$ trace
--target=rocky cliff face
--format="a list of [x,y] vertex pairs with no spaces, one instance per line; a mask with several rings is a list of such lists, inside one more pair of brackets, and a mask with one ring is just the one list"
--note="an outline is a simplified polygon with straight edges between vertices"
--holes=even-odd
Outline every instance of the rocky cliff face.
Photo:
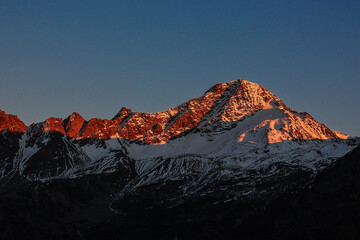
[[[75,112],[65,119],[51,117],[43,122],[26,127],[17,117],[0,111],[0,206],[5,214],[0,216],[0,225],[7,226],[7,232],[13,231],[12,226],[4,223],[8,217],[21,226],[33,226],[35,234],[30,238],[41,239],[91,238],[93,233],[106,232],[106,222],[111,225],[110,229],[116,233],[113,237],[135,238],[137,224],[151,225],[152,219],[170,214],[181,215],[181,219],[172,218],[169,235],[159,235],[165,239],[176,237],[174,228],[178,220],[183,224],[197,217],[190,211],[192,203],[207,207],[199,207],[199,214],[205,214],[206,209],[219,209],[215,206],[230,204],[247,206],[239,209],[246,212],[248,207],[256,212],[260,203],[272,201],[282,195],[305,187],[321,173],[332,167],[342,157],[353,150],[360,143],[359,139],[331,130],[311,117],[308,113],[299,113],[286,106],[280,99],[260,85],[241,79],[225,83],[216,84],[201,96],[176,107],[157,113],[142,113],[123,108],[111,119],[94,118],[87,121]],[[160,229],[166,221],[154,221],[153,229]],[[146,215],[142,224],[137,220],[145,211]],[[143,238],[150,230],[140,227]],[[15,207],[7,207],[6,202],[15,202]],[[129,231],[114,231],[118,228],[125,229],[129,225]],[[47,234],[41,236],[43,224]],[[21,228],[24,235],[29,229]],[[33,213],[27,209],[37,209]],[[246,221],[246,216],[238,221]],[[51,219],[48,223],[43,219]]]
[[7,132],[21,133],[25,132],[26,126],[18,117],[14,115],[6,114],[4,111],[0,110],[0,132],[9,131]]
[[[111,120],[95,118],[85,121],[78,113],[74,113],[64,120],[52,117],[41,123],[43,132],[58,132],[71,138],[82,139],[92,138],[99,139],[119,138],[130,140],[137,140],[149,144],[163,144],[176,137],[196,128],[200,128],[215,124],[219,125],[229,123],[235,123],[259,111],[272,109],[277,114],[277,118],[261,122],[244,131],[240,141],[244,139],[246,135],[263,129],[267,130],[267,140],[271,143],[297,138],[302,139],[323,139],[336,138],[347,139],[346,135],[329,129],[325,125],[317,123],[308,113],[298,113],[287,107],[278,97],[259,85],[240,79],[225,83],[220,83],[215,85],[202,96],[191,100],[179,106],[167,110],[163,112],[151,113],[132,112],[131,110],[124,108]],[[26,127],[16,116],[5,114],[2,110],[1,115],[1,130],[7,129],[12,132],[24,132]]]
[[[348,139],[347,135],[331,130],[324,125],[317,122],[307,113],[298,113],[285,105],[280,99],[260,85],[241,79],[225,83],[219,83],[208,90],[203,96],[191,100],[183,104],[163,112],[153,113],[134,112],[123,107],[112,120],[96,118],[87,121],[75,112],[65,119],[51,117],[43,122],[34,124],[26,128],[24,124],[16,116],[8,115],[1,111],[1,132],[16,133],[18,140],[15,145],[17,150],[8,158],[7,171],[3,170],[3,176],[8,175],[12,171],[31,179],[48,179],[56,177],[67,177],[102,171],[114,171],[122,160],[116,159],[115,155],[121,153],[138,160],[160,157],[168,157],[181,156],[187,154],[206,154],[205,158],[232,155],[242,156],[245,148],[249,154],[242,157],[256,160],[260,155],[251,156],[251,152],[257,152],[267,148],[269,152],[280,152],[273,147],[279,148],[277,143],[290,142],[294,143],[300,140],[327,140],[332,139],[337,141]],[[328,153],[320,151],[324,160]],[[348,151],[350,147],[344,147],[342,151]],[[146,160],[154,164],[153,160]]]

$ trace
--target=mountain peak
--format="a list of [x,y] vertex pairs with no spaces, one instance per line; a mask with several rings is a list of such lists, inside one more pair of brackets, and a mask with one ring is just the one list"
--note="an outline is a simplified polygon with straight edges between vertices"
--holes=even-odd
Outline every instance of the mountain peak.
[[131,113],[132,113],[132,110],[130,109],[128,109],[124,107],[122,107],[118,113],[111,119],[114,120],[125,117],[126,116]]
[[0,110],[0,132],[7,131],[17,133],[24,133],[26,129],[26,126],[16,115],[6,114],[4,111]]
[[244,79],[237,79],[233,80],[229,82],[228,82],[225,84],[231,85],[235,83],[241,83],[239,84],[245,83],[243,84],[249,83],[256,84],[254,83],[253,83]]
[[84,118],[79,114],[77,112],[73,112],[70,116],[63,121],[63,126],[64,130],[68,137],[75,138],[78,136],[81,129],[85,122]]
[[221,86],[225,88],[222,95],[217,99],[218,110],[217,115],[212,118],[211,122],[218,121],[224,122],[235,121],[239,120],[245,116],[253,113],[262,109],[279,108],[287,108],[283,102],[277,97],[269,91],[263,87],[258,84],[250,82],[246,80],[242,79],[239,79],[228,82],[230,83],[223,83],[219,86],[218,84],[208,91],[216,89]]
[[79,113],[75,112],[74,112],[69,116],[68,117],[70,121],[72,121],[78,118],[82,118],[82,117]]
[[63,134],[65,134],[63,126],[63,122],[62,118],[58,118],[50,117],[52,118],[48,118],[42,125],[42,132],[59,132]]
[[[332,131],[324,125],[317,122],[308,114],[299,113],[287,107],[277,96],[258,84],[242,79],[238,79],[229,82],[216,84],[207,91],[201,97],[192,99],[181,105],[174,107],[162,112],[152,113],[133,112],[129,109],[123,107],[111,120],[96,118],[85,121],[81,115],[75,112],[64,120],[57,118],[50,118],[43,123],[43,131],[57,131],[71,138],[98,138],[102,139],[117,138],[140,141],[149,144],[163,144],[174,138],[185,135],[194,131],[203,131],[209,134],[223,132],[235,127],[239,130],[238,142],[257,141],[272,143],[296,138],[305,139],[347,138],[347,135]],[[2,118],[0,130],[9,129],[25,131],[25,125],[21,125],[17,117],[0,112]],[[17,128],[8,122],[10,118],[15,119]],[[244,126],[243,121],[247,123]]]

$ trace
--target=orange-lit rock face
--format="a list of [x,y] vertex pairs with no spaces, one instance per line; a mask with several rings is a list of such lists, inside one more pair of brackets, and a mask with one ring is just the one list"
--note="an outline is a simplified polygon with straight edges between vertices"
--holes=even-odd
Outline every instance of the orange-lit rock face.
[[280,99],[279,99],[273,94],[264,88],[257,84],[252,83],[244,80],[241,84],[235,91],[226,104],[224,110],[221,114],[221,121],[225,122],[228,121],[238,121],[243,117],[261,109],[267,109],[275,107],[284,108],[285,106]]
[[[119,133],[119,128],[122,122],[133,114],[130,109],[122,108],[118,114],[111,120],[96,118],[91,119],[87,122],[82,119],[78,124],[77,130],[73,136],[81,139],[92,138],[104,139],[115,138],[119,137],[118,131]],[[70,137],[72,136],[67,135]]]
[[85,124],[83,130],[79,133],[79,138],[91,138],[106,139],[117,136],[116,135],[117,131],[119,127],[116,120],[104,120],[97,118],[93,118]]
[[[179,106],[157,113],[149,113],[133,112],[129,109],[123,108],[111,120],[96,118],[85,121],[78,113],[74,113],[64,120],[57,118],[49,118],[42,126],[43,132],[50,131],[56,131],[66,135],[71,138],[85,139],[90,138],[108,139],[113,138],[121,138],[131,140],[137,140],[151,144],[164,144],[170,139],[196,127],[203,127],[213,124],[236,123],[256,113],[260,110],[273,111],[280,115],[276,117],[272,116],[246,128],[239,132],[239,142],[248,140],[257,132],[261,131],[262,136],[266,138],[269,143],[279,142],[295,138],[306,139],[348,138],[348,136],[339,132],[332,131],[324,125],[317,122],[307,113],[298,113],[288,107],[276,96],[260,85],[240,79],[225,83],[218,83],[206,92],[202,97],[193,99]],[[12,131],[25,132],[25,126],[16,116],[8,115],[0,111],[0,130],[8,129]]]
[[266,137],[267,143],[277,143],[286,140],[297,139],[301,139],[305,140],[338,138],[343,139],[348,139],[347,135],[334,131],[332,131],[324,125],[317,122],[307,113],[299,113],[287,109],[289,108],[279,108],[272,111],[273,115],[268,117],[267,119],[263,119],[247,128],[242,129],[237,142],[255,142],[262,137]]
[[63,122],[61,118],[55,118],[53,117],[46,120],[42,127],[42,132],[59,132],[65,135],[65,133],[64,129],[62,125]]
[[132,139],[140,139],[148,143],[151,143],[154,137],[162,134],[163,133],[162,129],[165,124],[169,118],[169,116],[163,115],[162,117],[161,113],[143,113],[135,112],[123,123],[121,129],[119,129],[119,135],[121,138]]
[[115,116],[112,120],[117,120],[121,122],[124,118],[128,117],[132,112],[131,110],[123,107]]
[[6,114],[4,111],[0,110],[0,132],[6,131],[13,132],[21,133],[25,132],[26,128],[26,126],[18,117],[14,115]]
[[81,129],[82,128],[85,121],[80,115],[80,114],[74,112],[74,113],[67,118],[68,119],[65,119],[63,123],[65,131],[68,137],[72,138],[76,138],[78,136]]
[[145,142],[154,144],[165,143],[171,138],[197,126],[201,120],[210,110],[217,98],[219,98],[228,86],[229,85],[225,84],[217,84],[203,96],[199,98],[193,99],[184,104],[166,111],[157,113],[143,113],[135,112],[128,118],[119,131],[119,137],[129,139],[137,139]]

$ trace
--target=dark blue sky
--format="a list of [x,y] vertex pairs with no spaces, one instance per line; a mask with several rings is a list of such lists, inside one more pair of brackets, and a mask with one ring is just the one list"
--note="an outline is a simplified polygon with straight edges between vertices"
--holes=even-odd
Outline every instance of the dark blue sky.
[[1,0],[0,5],[0,109],[19,116],[26,124],[42,121],[51,116],[66,118],[75,110],[88,119],[92,117],[112,118],[123,105],[136,111],[156,112],[178,105],[192,98],[197,97],[217,82],[227,82],[240,77],[260,84],[277,95],[290,107],[298,111],[306,111],[331,128],[352,135],[360,135],[360,94],[360,1],[210,1],[31,1]]

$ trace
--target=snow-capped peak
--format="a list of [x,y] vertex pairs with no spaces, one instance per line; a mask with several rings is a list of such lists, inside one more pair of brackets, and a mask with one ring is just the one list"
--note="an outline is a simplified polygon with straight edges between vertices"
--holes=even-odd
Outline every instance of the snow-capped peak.
[[[193,131],[212,132],[220,133],[236,126],[245,119],[249,118],[247,125],[240,129],[238,142],[252,141],[253,136],[262,136],[267,143],[273,143],[296,138],[303,139],[317,139],[340,138],[345,139],[349,136],[338,132],[332,131],[324,125],[317,122],[307,113],[299,113],[289,108],[275,95],[260,85],[242,79],[238,79],[225,83],[218,83],[208,90],[201,97],[192,99],[181,105],[162,112],[152,113],[133,112],[129,109],[123,107],[111,120],[96,118],[85,121],[78,113],[74,113],[64,120],[57,118],[50,118],[43,124],[43,131],[56,131],[66,135],[71,138],[85,139],[90,138],[108,139],[113,138],[120,138],[139,141],[149,144],[163,144],[174,138],[185,135]],[[254,113],[268,116],[260,122],[254,117]]]

